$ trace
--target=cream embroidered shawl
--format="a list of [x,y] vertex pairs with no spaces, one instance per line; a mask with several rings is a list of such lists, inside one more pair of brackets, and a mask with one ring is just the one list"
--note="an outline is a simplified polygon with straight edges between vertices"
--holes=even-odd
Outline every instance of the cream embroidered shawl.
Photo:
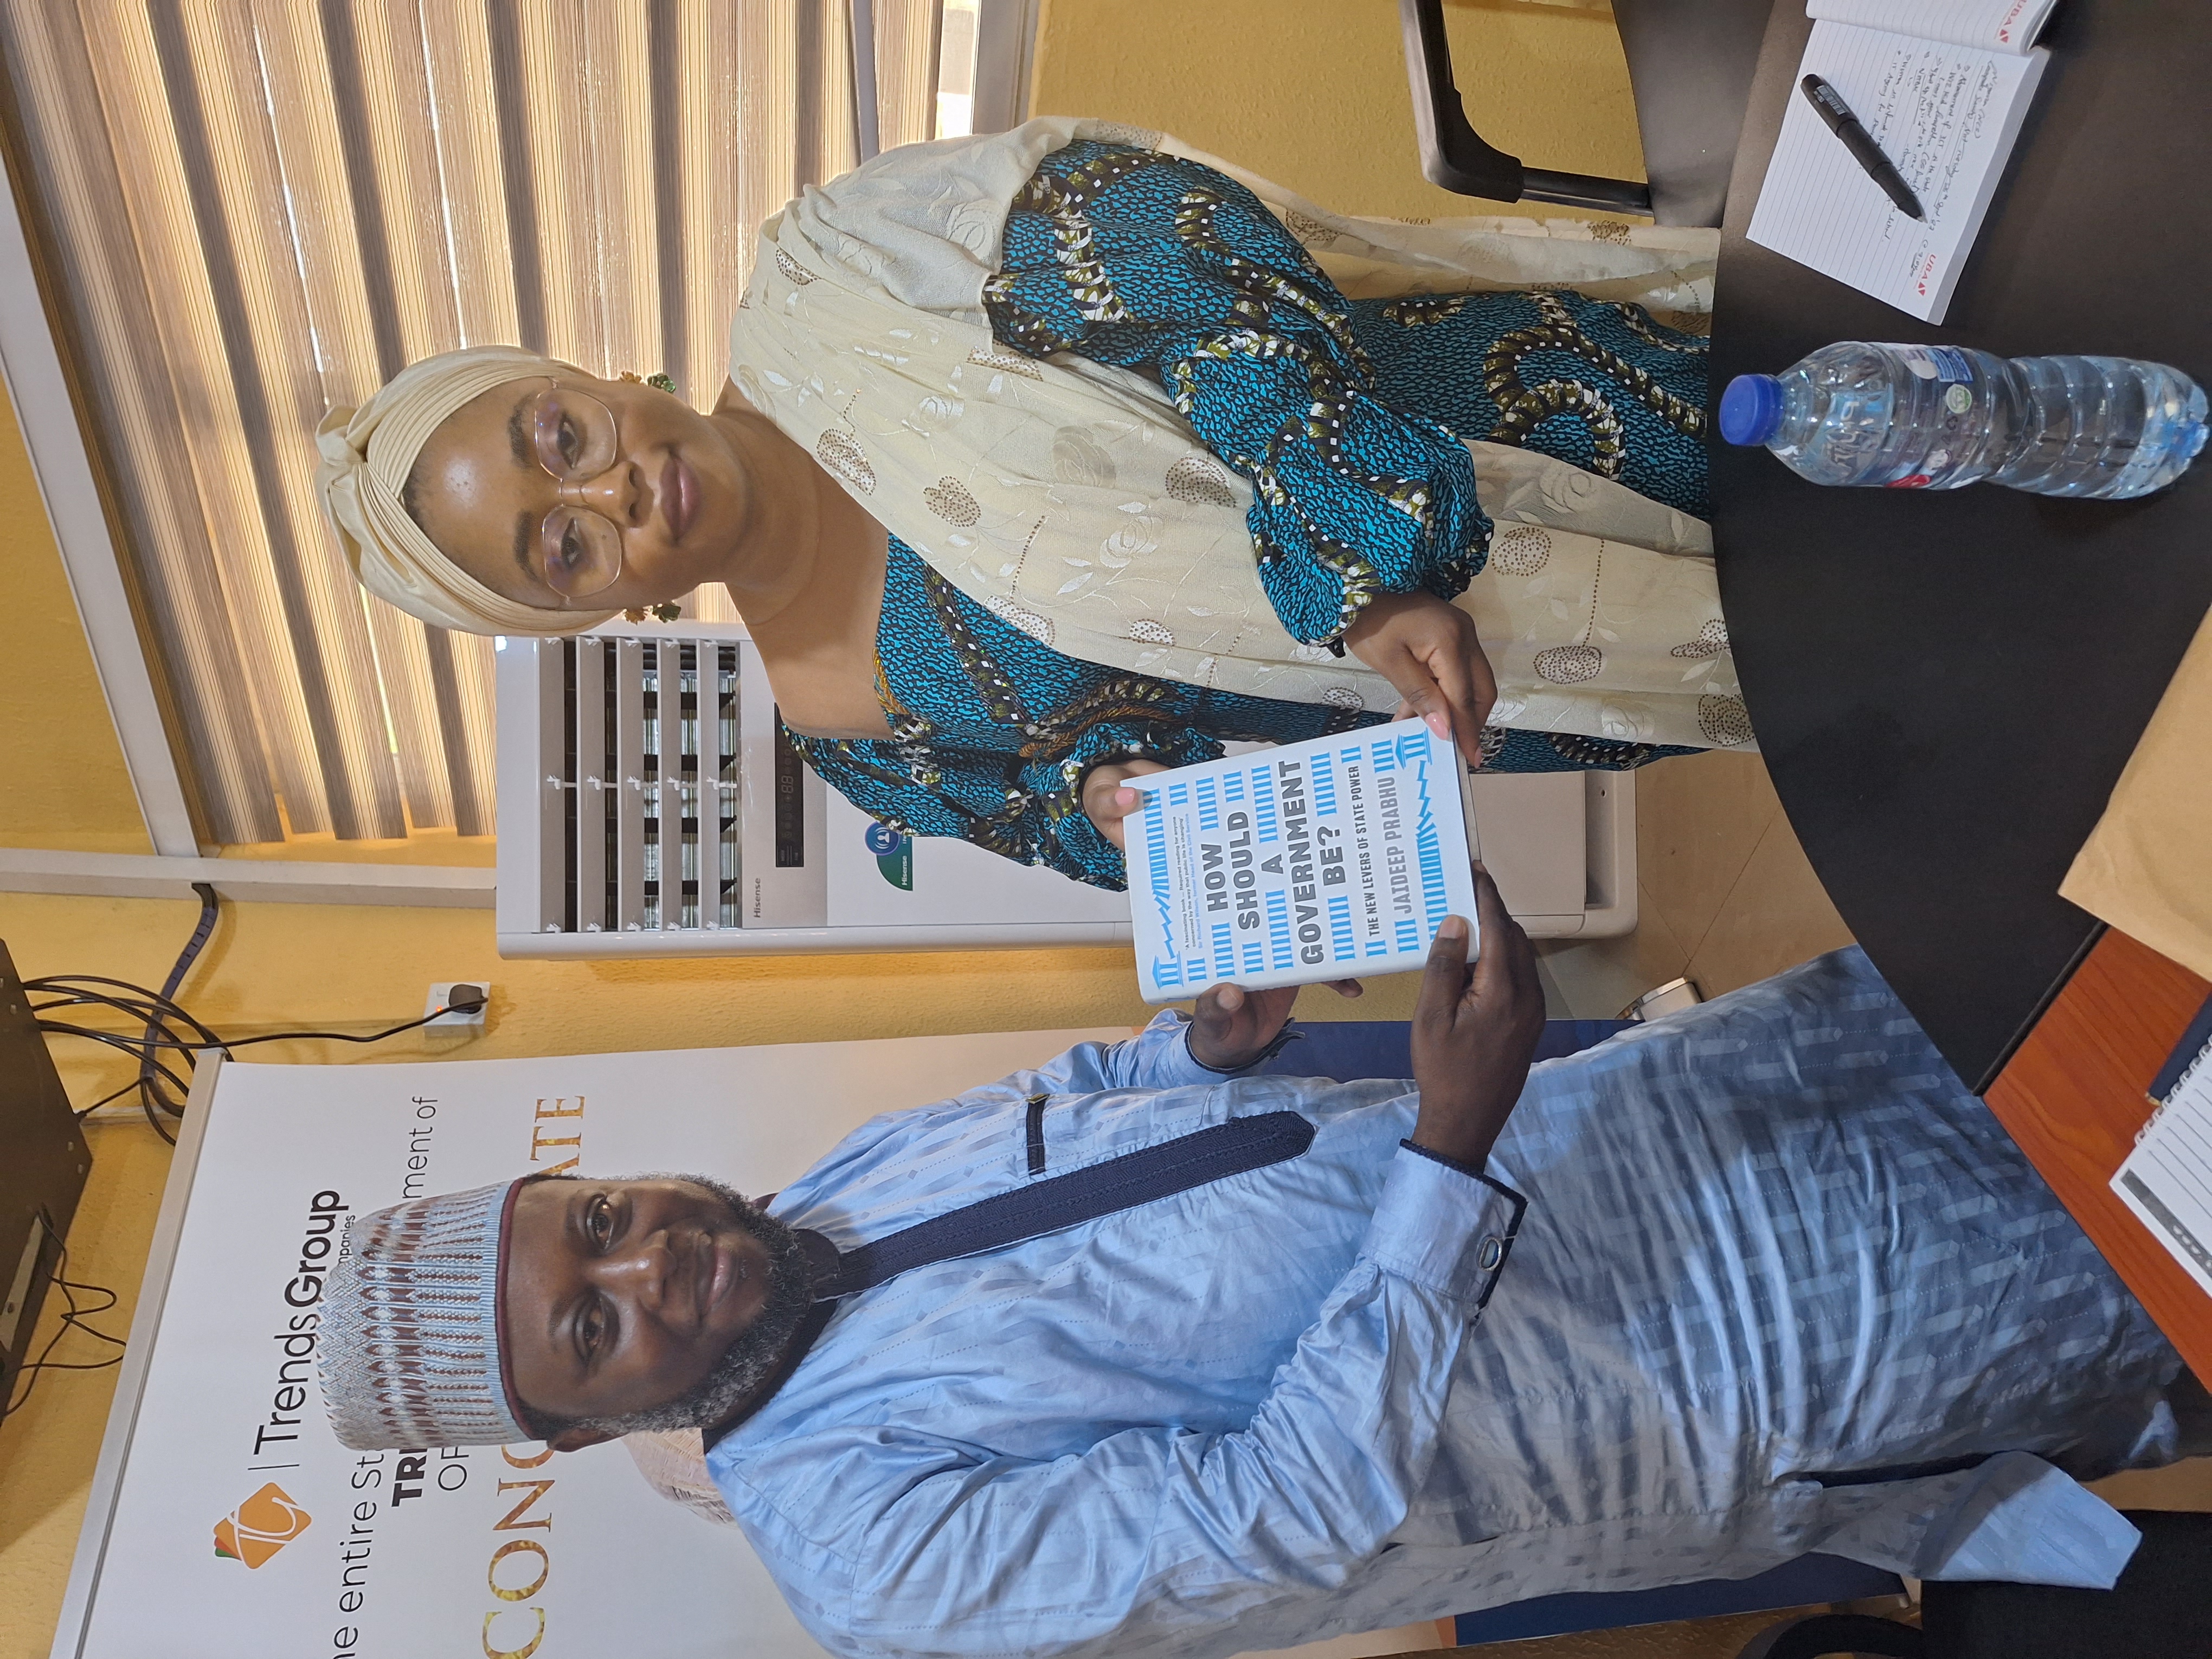
[[[757,274],[732,326],[731,376],[742,394],[815,455],[874,516],[959,590],[1051,647],[1091,662],[1232,692],[1386,710],[1397,701],[1389,684],[1356,661],[1296,641],[1281,627],[1259,582],[1245,519],[1251,488],[1212,458],[1156,383],[1069,354],[1039,361],[998,347],[981,305],[1012,198],[1047,154],[1081,137],[1155,149],[1214,167],[1255,191],[1350,298],[1556,287],[1643,305],[1697,332],[1711,306],[1715,232],[1501,218],[1414,225],[1342,217],[1164,135],[1090,120],[1047,118],[1003,134],[902,147],[802,196],[763,227]],[[1499,681],[1497,724],[1642,742],[1750,746],[1718,602],[1707,526],[1575,467],[1510,446],[1473,442],[1480,501],[1497,523],[1488,566],[1464,597]]]

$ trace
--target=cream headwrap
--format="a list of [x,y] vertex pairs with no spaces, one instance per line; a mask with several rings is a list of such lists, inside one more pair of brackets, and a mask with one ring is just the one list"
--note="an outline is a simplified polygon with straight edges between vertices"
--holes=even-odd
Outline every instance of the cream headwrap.
[[507,599],[471,576],[438,549],[402,505],[401,493],[421,448],[438,425],[476,397],[507,381],[555,372],[557,366],[538,355],[512,347],[489,346],[452,351],[412,364],[357,409],[334,408],[318,428],[318,489],[356,576],[369,591],[428,624],[477,634],[556,635],[580,631],[606,620],[613,611],[541,608]]

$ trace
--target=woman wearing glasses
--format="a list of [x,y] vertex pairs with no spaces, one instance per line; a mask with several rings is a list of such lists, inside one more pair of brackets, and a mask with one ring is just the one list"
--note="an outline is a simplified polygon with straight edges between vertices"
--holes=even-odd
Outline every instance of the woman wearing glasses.
[[1711,233],[1539,226],[1415,227],[1340,218],[1154,134],[1051,118],[1002,135],[897,149],[793,203],[764,228],[753,281],[732,326],[731,381],[705,415],[640,380],[607,380],[505,347],[456,352],[413,366],[364,405],[323,423],[321,488],[363,583],[430,623],[487,633],[568,633],[722,582],[757,641],[792,736],[824,779],[880,821],[915,835],[952,835],[1103,886],[1121,885],[1121,824],[1130,775],[1213,757],[1224,739],[1292,740],[1417,712],[1495,770],[1627,768],[1698,747],[1749,745],[1704,527],[1704,343],[1692,330],[1710,301]]

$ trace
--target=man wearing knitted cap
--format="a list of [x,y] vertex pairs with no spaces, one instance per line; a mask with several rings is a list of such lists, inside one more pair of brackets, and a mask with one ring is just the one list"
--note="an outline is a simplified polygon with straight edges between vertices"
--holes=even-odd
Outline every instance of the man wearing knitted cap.
[[637,1429],[700,1425],[714,1481],[803,1625],[840,1655],[1211,1656],[1276,1647],[1550,1594],[1747,1576],[1817,1549],[1923,1577],[2109,1585],[2136,1546],[2133,1528],[2075,1480],[2179,1454],[2180,1362],[1977,1101],[1963,1090],[1859,951],[1847,951],[1566,1059],[1528,1066],[1543,1009],[1528,945],[1480,877],[1483,953],[1471,971],[1463,923],[1440,929],[1413,1024],[1415,1086],[1241,1075],[1273,1047],[1291,994],[1209,992],[1194,1016],[859,1129],[784,1191],[756,1206],[712,1180],[536,1179],[403,1206],[354,1221],[326,1301],[323,1386],[340,1438],[358,1448],[544,1439],[569,1449]]

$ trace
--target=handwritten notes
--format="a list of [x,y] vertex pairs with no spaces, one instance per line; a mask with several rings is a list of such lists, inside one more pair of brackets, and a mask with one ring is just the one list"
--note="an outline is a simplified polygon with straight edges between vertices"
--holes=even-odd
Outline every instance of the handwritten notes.
[[1931,322],[1942,319],[2048,59],[2047,52],[1997,52],[1824,20],[1815,24],[1801,68],[1834,86],[1917,195],[1927,219],[1917,222],[1897,209],[1802,98],[1793,94],[1750,227],[1748,238]]

